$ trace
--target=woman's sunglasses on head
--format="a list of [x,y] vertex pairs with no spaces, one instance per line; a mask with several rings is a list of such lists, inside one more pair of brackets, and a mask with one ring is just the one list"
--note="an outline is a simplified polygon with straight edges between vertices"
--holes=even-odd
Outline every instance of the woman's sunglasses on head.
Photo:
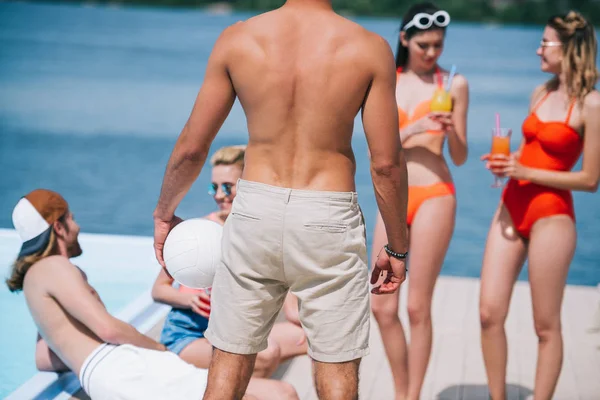
[[403,28],[405,31],[414,26],[415,27],[422,30],[430,28],[433,24],[441,28],[446,27],[450,22],[450,16],[448,12],[440,10],[432,14],[424,13],[419,13],[414,16]]
[[540,43],[540,47],[544,48],[547,47],[555,47],[562,46],[562,42],[558,42],[546,41],[542,39]]
[[[220,186],[225,196],[230,196],[232,193],[232,188],[234,184],[230,183],[222,183]],[[217,192],[219,186],[218,184],[213,182],[209,184],[208,189],[208,194],[212,196],[215,196]]]

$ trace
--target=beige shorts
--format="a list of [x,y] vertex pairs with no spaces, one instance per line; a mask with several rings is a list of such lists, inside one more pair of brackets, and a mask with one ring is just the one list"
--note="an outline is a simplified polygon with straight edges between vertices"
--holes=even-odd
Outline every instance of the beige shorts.
[[268,336],[281,309],[288,290],[298,296],[300,320],[308,338],[309,355],[314,359],[323,362],[344,362],[360,358],[368,354],[369,323],[370,307],[365,223],[354,192],[331,192],[288,189],[239,179],[231,213],[224,227],[222,246],[222,263],[217,271],[212,288],[211,315],[205,336],[217,349],[238,354],[254,354],[266,349]]

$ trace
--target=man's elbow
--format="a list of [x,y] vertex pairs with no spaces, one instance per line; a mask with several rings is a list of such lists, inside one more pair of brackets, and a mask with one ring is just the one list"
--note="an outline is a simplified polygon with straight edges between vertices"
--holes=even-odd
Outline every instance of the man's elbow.
[[113,322],[105,324],[99,329],[95,332],[99,339],[106,343],[118,345],[125,343],[124,338],[125,336],[123,330],[120,325],[119,321],[115,319]]
[[193,145],[195,146],[189,146],[181,147],[177,149],[174,155],[173,162],[176,165],[180,165],[184,163],[198,163],[203,160],[203,156],[206,152],[203,148]]
[[384,177],[388,177],[392,176],[400,169],[401,165],[400,158],[394,158],[396,159],[380,160],[382,161],[376,160],[371,159],[371,169],[373,174],[377,176]]
[[195,162],[201,161],[208,153],[210,144],[206,144],[199,140],[193,135],[191,133],[191,128],[186,125],[175,147],[175,153],[178,159],[182,161],[185,160]]

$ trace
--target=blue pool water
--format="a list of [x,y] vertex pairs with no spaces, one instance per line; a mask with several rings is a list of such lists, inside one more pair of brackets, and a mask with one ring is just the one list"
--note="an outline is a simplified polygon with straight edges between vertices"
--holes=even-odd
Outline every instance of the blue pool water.
[[[186,120],[203,77],[207,57],[220,30],[248,14],[212,15],[197,11],[129,9],[2,2],[0,6],[0,195],[0,228],[12,228],[10,213],[20,196],[37,187],[46,187],[63,193],[85,233],[151,236],[153,212],[166,162],[178,134]],[[470,152],[466,165],[452,169],[457,187],[458,211],[455,233],[441,274],[478,277],[488,224],[499,199],[500,191],[489,187],[493,179],[477,159],[489,148],[489,135],[495,112],[501,112],[503,123],[517,132],[526,114],[530,91],[544,80],[535,51],[541,36],[541,28],[505,27],[453,23],[449,29],[446,48],[441,62],[445,67],[455,63],[470,82],[471,102],[468,123]],[[76,261],[85,270],[112,312],[116,312],[150,286],[155,273],[150,239],[108,245],[90,235],[81,239],[86,254]],[[0,296],[0,398],[15,388],[33,373],[33,350],[35,331],[21,295],[12,295],[2,286]],[[575,193],[579,241],[568,281],[572,284],[594,285],[600,282],[600,249],[596,244],[600,233],[600,210],[597,194]],[[370,242],[376,208],[369,174],[366,146],[359,118],[354,139],[359,198],[366,217]],[[183,217],[201,216],[213,210],[214,206],[205,189],[209,179],[205,169],[177,211]],[[237,102],[211,149],[245,142],[246,121]],[[398,21],[385,19],[356,19],[362,25],[385,36],[395,48]],[[0,241],[0,272],[4,275],[19,246],[14,239]],[[527,279],[525,269],[519,279]]]

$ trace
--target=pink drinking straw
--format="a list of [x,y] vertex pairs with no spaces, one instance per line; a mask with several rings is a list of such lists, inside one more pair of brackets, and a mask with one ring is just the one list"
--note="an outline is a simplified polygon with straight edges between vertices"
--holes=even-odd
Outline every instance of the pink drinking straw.
[[497,113],[495,114],[496,120],[496,134],[499,134],[500,130],[500,117],[499,113]]
[[[500,136],[500,117],[499,113],[495,113],[496,125],[496,129],[493,136]],[[502,180],[496,175],[494,175],[494,182],[492,186],[490,187],[497,188],[498,188],[502,186]],[[492,152],[493,150],[493,140],[496,138],[494,137],[492,139]]]

